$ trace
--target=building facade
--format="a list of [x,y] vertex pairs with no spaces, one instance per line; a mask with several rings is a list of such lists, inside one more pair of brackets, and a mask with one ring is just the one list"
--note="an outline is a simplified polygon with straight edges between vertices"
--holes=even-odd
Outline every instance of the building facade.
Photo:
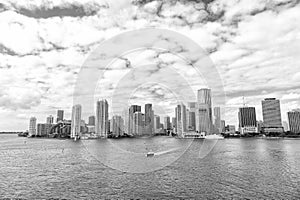
[[216,133],[220,133],[222,132],[221,121],[221,111],[220,107],[215,107],[214,110],[214,120],[215,118],[214,123],[215,130],[218,132]]
[[262,107],[263,117],[264,127],[271,127],[278,128],[282,128],[281,110],[280,106],[280,102],[278,99],[274,98],[267,98],[262,101]]
[[141,106],[135,105],[131,105],[129,109],[128,124],[128,134],[133,135],[134,133],[135,126],[134,123],[134,113],[137,112],[141,112]]
[[289,112],[288,113],[288,118],[290,131],[294,134],[300,134],[300,110],[294,110]]
[[255,107],[241,107],[243,108],[239,108],[238,119],[239,117],[239,130],[241,134],[253,133],[257,133],[258,132],[257,127],[256,112]]
[[152,104],[145,104],[145,134],[150,135],[152,135],[154,132],[154,112],[152,108]]
[[64,119],[64,110],[58,110],[57,113],[57,122],[65,120]]
[[54,120],[54,117],[51,115],[46,118],[46,123],[49,124],[53,124]]
[[113,116],[112,121],[112,133],[113,135],[118,137],[123,136],[124,132],[124,121],[122,117],[117,115],[115,116]]
[[164,129],[169,130],[171,129],[171,123],[170,118],[171,117],[168,116],[164,117]]
[[71,126],[71,138],[80,138],[81,136],[81,130],[80,132],[81,124],[81,113],[82,109],[81,105],[77,104],[72,107]]
[[103,99],[105,100],[101,100],[97,101],[96,110],[96,126],[95,124],[96,129],[96,133],[98,137],[102,137],[107,138],[109,131],[109,122],[108,109],[109,109],[107,100]]
[[212,107],[211,94],[211,90],[205,88],[203,89],[198,90],[197,97],[197,101],[196,120],[196,131],[199,132],[205,132],[207,135],[212,133]]
[[36,134],[36,125],[37,119],[35,117],[31,117],[30,119],[29,126],[29,136],[37,135]]
[[186,117],[186,107],[182,102],[179,106],[178,104],[176,108],[175,107],[176,119],[176,132],[178,136],[178,137],[182,137],[183,138],[185,133],[187,132]]

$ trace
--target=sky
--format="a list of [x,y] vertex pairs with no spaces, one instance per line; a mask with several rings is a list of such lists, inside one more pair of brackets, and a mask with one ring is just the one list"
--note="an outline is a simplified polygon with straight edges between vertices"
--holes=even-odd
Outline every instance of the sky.
[[[174,106],[181,101],[193,101],[197,90],[203,87],[210,87],[213,82],[213,106],[222,106],[222,118],[229,124],[238,125],[237,109],[245,104],[256,107],[258,120],[262,120],[261,99],[272,97],[281,99],[282,120],[287,121],[287,112],[300,107],[300,3],[296,0],[207,0],[200,1],[170,0],[127,0],[117,1],[75,0],[8,0],[0,2],[0,131],[23,131],[28,129],[29,118],[34,115],[40,124],[46,122],[46,117],[51,114],[55,116],[57,109],[65,109],[65,117],[70,118],[72,104],[83,102],[83,118],[87,120],[88,115],[92,115],[94,101],[101,97],[109,100],[111,114],[122,112],[122,109],[131,104],[153,103],[155,112],[161,115],[174,115]],[[144,28],[170,31],[183,36],[199,46],[203,50],[196,56],[204,56],[206,60],[200,62],[202,72],[198,73],[189,61],[179,55],[186,50],[175,47],[171,50],[143,48],[132,51],[120,52],[128,45],[133,48],[135,44],[147,45],[152,35],[147,32],[143,40],[142,35]],[[114,58],[107,66],[101,65],[100,52],[104,50]],[[110,42],[113,37],[113,49],[103,49],[103,45]],[[84,73],[88,66],[94,67],[87,78]],[[83,88],[78,89],[78,83],[84,77]],[[155,44],[160,44],[161,39],[151,41]]]

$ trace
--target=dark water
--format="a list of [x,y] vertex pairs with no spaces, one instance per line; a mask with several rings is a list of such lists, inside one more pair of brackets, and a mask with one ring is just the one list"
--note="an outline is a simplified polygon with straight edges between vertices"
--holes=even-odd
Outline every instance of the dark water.
[[[204,142],[203,140],[193,141],[162,137],[151,139],[130,139],[107,141],[95,141],[75,142],[68,140],[42,139],[33,139],[21,138],[14,135],[0,135],[0,198],[46,199],[51,198],[80,199],[172,199],[176,198],[187,199],[238,199],[242,198],[255,199],[300,199],[300,140],[231,139],[223,140],[215,142],[211,141]],[[146,158],[145,153],[151,150],[162,154],[151,158]],[[112,144],[119,148],[110,148]],[[205,148],[210,150],[205,153]]]

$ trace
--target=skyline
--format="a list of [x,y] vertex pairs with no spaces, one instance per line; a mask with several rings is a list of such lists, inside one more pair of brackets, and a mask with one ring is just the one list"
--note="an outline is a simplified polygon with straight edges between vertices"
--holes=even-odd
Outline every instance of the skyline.
[[[170,124],[170,119],[176,119],[178,115],[180,119],[177,119],[175,128],[180,129],[179,133],[188,131],[190,125],[192,125],[189,113],[194,112],[196,116],[195,119],[196,127],[192,127],[191,131],[203,131],[209,133],[215,132],[216,128],[221,133],[220,129],[226,126],[233,126],[243,133],[242,128],[246,127],[246,131],[252,130],[251,127],[256,129],[252,132],[258,132],[258,128],[262,125],[267,128],[271,127],[284,128],[285,131],[290,130],[285,128],[290,126],[289,121],[281,121],[280,101],[279,99],[271,98],[266,98],[261,101],[261,106],[265,109],[264,113],[263,120],[259,120],[257,117],[256,107],[244,105],[238,108],[238,116],[237,125],[228,123],[222,116],[225,115],[220,112],[221,108],[219,107],[211,107],[214,109],[203,107],[203,104],[211,105],[211,90],[207,88],[202,88],[198,90],[198,101],[196,102],[182,102],[175,107],[173,115],[168,115],[162,116],[155,114],[155,110],[152,110],[153,103],[147,103],[143,105],[131,105],[127,108],[123,108],[123,112],[120,114],[110,115],[108,111],[110,107],[106,99],[100,99],[96,102],[97,108],[95,112],[90,114],[87,119],[81,118],[82,107],[80,104],[74,105],[72,109],[73,115],[71,121],[77,115],[74,111],[79,105],[80,111],[79,118],[75,120],[78,126],[84,121],[86,125],[90,125],[90,119],[92,118],[97,119],[94,124],[97,135],[103,137],[107,137],[108,132],[106,122],[116,120],[116,118],[121,118],[125,132],[134,132],[132,128],[128,128],[131,126],[130,120],[134,120],[134,113],[142,115],[139,117],[146,116],[147,112],[151,111],[151,122],[153,129],[148,130],[150,133],[156,129],[156,117],[163,119],[159,121],[164,127],[166,123],[166,118],[168,118]],[[213,115],[211,120],[205,120],[205,115],[199,113],[204,109]],[[52,124],[54,118],[52,115],[48,115],[46,119],[47,123],[45,124]],[[289,115],[295,112],[299,112],[300,108],[294,109],[285,114]],[[37,120],[33,115],[30,119],[29,130],[32,125],[32,117],[36,121],[33,123],[37,124]],[[193,105],[198,103],[197,102],[202,102],[204,103],[199,103],[195,110]],[[203,121],[197,121],[201,115]],[[52,119],[52,123],[48,123],[50,116]],[[292,123],[298,123],[296,117]],[[226,123],[221,128],[222,120]],[[61,110],[57,110],[58,118]],[[146,123],[145,119],[145,131],[147,132]],[[100,118],[98,123],[97,118],[98,114]],[[211,127],[207,127],[207,123],[211,125]],[[145,112],[142,112],[142,107],[144,108]],[[266,106],[266,102],[268,102],[269,106]],[[184,128],[182,128],[182,124],[185,124]],[[101,123],[102,128],[98,127]],[[202,91],[206,92],[204,96]],[[269,123],[273,121],[273,125]],[[181,124],[179,128],[177,124]],[[198,107],[199,111],[196,111]],[[208,113],[208,119],[210,118]],[[101,132],[105,130],[105,133]],[[173,121],[172,123],[174,127]]]
[[[0,27],[2,31],[0,39],[0,131],[22,131],[28,127],[28,120],[32,115],[39,119],[45,119],[49,115],[56,116],[56,110],[60,109],[65,111],[65,118],[71,118],[71,113],[74,85],[80,68],[89,55],[103,41],[124,32],[141,28],[150,27],[164,28],[178,32],[192,39],[206,51],[218,71],[223,82],[226,99],[223,119],[229,124],[237,125],[237,118],[238,108],[242,106],[244,95],[247,104],[256,108],[257,120],[262,120],[261,100],[274,97],[281,100],[282,121],[287,121],[287,112],[300,107],[300,74],[299,70],[300,26],[297,22],[300,17],[299,4],[295,1],[280,1],[272,2],[250,1],[212,1],[209,5],[209,11],[195,12],[196,8],[203,7],[203,3],[183,1],[177,3],[152,1],[145,3],[141,1],[132,2],[125,0],[119,4],[115,2],[95,1],[57,1],[49,4],[26,1],[21,2],[10,0],[3,2],[0,11]],[[194,80],[193,73],[188,71],[188,66],[177,58],[167,55],[157,57],[157,52],[146,51],[131,54],[124,58],[117,59],[114,64],[116,70],[111,70],[103,81],[107,81],[106,90],[101,92],[101,98],[109,98],[114,86],[114,78],[119,76],[118,66],[134,65],[141,63],[150,64],[152,60],[161,61],[164,65],[170,59],[182,67],[182,71],[187,71],[186,75],[194,84],[192,88],[195,93],[197,88],[206,86],[204,80]],[[173,96],[155,85],[149,85],[144,91],[136,94],[134,102],[141,105],[151,101],[154,105],[153,110],[157,110],[154,103],[157,99],[164,99],[163,104],[155,104],[166,109],[166,114],[173,112],[173,104],[169,99]],[[143,77],[145,73],[154,69],[150,67],[146,70],[141,72]],[[114,13],[114,17],[109,17],[108,13]],[[167,82],[173,74],[165,78]],[[218,106],[213,101],[213,107]],[[186,13],[193,13],[187,17]],[[83,113],[84,119],[88,117]]]

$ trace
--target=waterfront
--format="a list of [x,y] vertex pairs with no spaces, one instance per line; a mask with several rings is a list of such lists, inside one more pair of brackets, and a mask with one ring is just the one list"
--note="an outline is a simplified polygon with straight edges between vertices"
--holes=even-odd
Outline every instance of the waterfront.
[[[124,155],[118,156],[118,152],[105,150],[107,141],[89,141],[91,146],[83,145],[83,141],[77,142],[69,140],[23,138],[15,135],[5,135],[0,135],[0,198],[16,198],[35,199],[48,198],[85,199],[100,198],[117,199],[130,198],[139,199],[152,198],[156,199],[177,198],[203,198],[218,199],[222,198],[277,199],[296,199],[300,197],[300,140],[290,140],[282,139],[278,140],[252,139],[227,139],[218,141],[206,157],[199,159],[199,151],[205,144],[203,140],[195,140],[191,144],[185,140],[163,137],[157,137],[146,145],[153,150],[164,151],[169,148],[175,148],[184,149],[189,146],[188,150],[176,160],[169,165],[154,172],[142,173],[129,173],[109,168],[100,162],[95,152],[104,152],[125,163],[132,163],[139,166],[141,161],[128,159]],[[113,140],[114,144],[129,151],[138,153],[137,149],[144,148],[146,139],[131,139]],[[167,154],[175,160],[177,154]],[[99,151],[94,150],[98,147]]]

